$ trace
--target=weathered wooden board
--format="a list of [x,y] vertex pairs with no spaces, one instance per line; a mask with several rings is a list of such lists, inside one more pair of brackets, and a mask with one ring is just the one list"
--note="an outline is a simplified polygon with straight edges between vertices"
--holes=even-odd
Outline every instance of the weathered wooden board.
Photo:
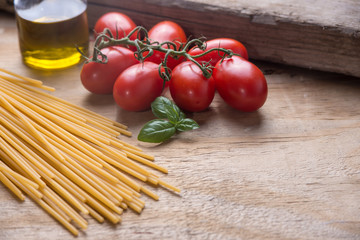
[[[163,175],[164,179],[182,189],[182,193],[177,195],[162,189],[153,189],[161,196],[158,202],[145,197],[146,207],[141,215],[128,211],[123,214],[123,222],[115,226],[107,222],[100,224],[88,217],[90,227],[75,238],[30,199],[20,202],[0,183],[0,240],[53,240],[76,239],[81,240],[118,239],[179,239],[183,240],[210,239],[229,240],[246,239],[349,240],[360,239],[360,117],[360,82],[358,78],[266,63],[256,62],[265,73],[269,84],[269,97],[265,105],[258,112],[246,114],[228,108],[217,95],[209,110],[204,112],[188,115],[201,125],[197,131],[181,133],[169,142],[155,146],[137,142],[135,138],[125,138],[156,157],[155,162],[169,169],[169,175]],[[61,71],[43,72],[32,70],[22,64],[17,41],[16,25],[13,16],[0,13],[0,66],[17,73],[42,80],[57,89],[53,94],[71,102],[128,125],[136,136],[143,124],[153,118],[151,112],[131,113],[117,109],[111,96],[100,96],[89,94],[82,86],[79,79],[81,65]]]
[[190,35],[195,37],[204,36],[208,38],[229,37],[240,40],[247,47],[251,58],[332,72],[336,72],[360,77],[360,1],[354,0],[320,0],[316,1],[310,0],[299,1],[265,0],[260,1],[232,0],[223,1],[219,0],[179,0],[175,1],[153,0],[89,0],[89,17],[91,25],[104,13],[110,11],[120,11],[130,16],[138,24],[149,28],[159,21],[166,19],[178,22],[186,31]]
[[0,10],[6,11],[8,12],[12,12],[12,13],[14,12],[13,1],[7,0],[0,0]]

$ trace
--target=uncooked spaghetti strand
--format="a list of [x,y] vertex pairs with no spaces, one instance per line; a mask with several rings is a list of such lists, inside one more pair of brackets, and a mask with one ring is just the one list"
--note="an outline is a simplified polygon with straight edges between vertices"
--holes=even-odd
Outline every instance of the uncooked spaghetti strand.
[[147,188],[148,187],[142,186],[141,191],[147,195],[155,200],[158,200],[159,198],[159,196]]
[[111,143],[110,142],[109,138],[104,137],[101,135],[94,132],[89,131],[89,129],[87,129],[81,126],[76,126],[73,124],[72,124],[65,120],[64,123],[63,127],[70,132],[75,135],[87,140],[88,141],[98,145],[101,143],[103,143],[108,145]]
[[150,175],[150,177],[149,175],[147,181],[152,184],[152,185],[157,186],[159,183],[158,179],[153,177],[153,176]]
[[148,179],[148,177],[137,171],[132,169],[125,165],[121,163],[114,161],[112,165],[116,167],[122,171],[144,182],[146,182]]
[[110,200],[101,193],[96,189],[88,183],[82,178],[80,177],[66,166],[65,165],[61,165],[63,166],[60,166],[62,170],[67,176],[68,177],[78,185],[92,195],[97,199],[103,203],[115,212],[119,212],[120,215],[121,213],[121,212],[119,208]]
[[[96,156],[93,157],[95,161],[99,161],[98,162],[101,166],[103,165],[103,161],[101,160],[96,160],[99,155],[100,157],[100,159],[104,159],[109,162],[113,164],[117,164],[116,161],[114,161],[110,158],[107,157],[102,153],[97,150],[95,150],[99,152],[96,152]],[[83,148],[82,151],[86,152],[86,150],[92,150],[91,152],[94,152],[95,148],[93,148],[89,145],[86,145],[87,147],[85,151]],[[127,182],[131,180],[123,178],[120,179],[127,181]],[[56,143],[49,139],[47,139],[51,142],[56,145]],[[118,181],[115,179],[111,179],[116,182]],[[100,173],[102,173],[106,175],[106,173],[102,172]],[[43,132],[43,130],[39,129],[39,130]],[[116,176],[119,177],[119,175]],[[110,175],[109,177],[111,177]],[[145,180],[144,178],[143,180]]]
[[[66,113],[67,112],[60,111],[51,107],[48,103],[46,104],[42,102],[37,100],[34,96],[30,96],[24,97],[24,93],[22,96],[16,95],[16,91],[5,87],[2,87],[10,91],[7,92],[8,96],[9,95],[26,106],[52,121],[58,124],[63,122],[63,119],[70,121],[74,124],[90,127],[92,131],[96,131],[98,133],[103,134],[103,132],[86,124],[86,120],[81,118],[79,119]],[[1,90],[1,85],[0,88]]]
[[0,102],[2,107],[13,114],[20,119],[23,123],[28,129],[39,141],[44,143],[45,145],[46,143],[46,142],[42,137],[36,130],[31,123],[31,120],[24,114],[20,111],[14,107],[14,99],[10,98],[8,95],[1,91],[0,92]]
[[0,171],[0,181],[16,196],[21,200],[24,201],[25,199],[25,197],[21,190],[8,178]]
[[114,148],[112,151],[107,151],[107,154],[112,154],[110,153],[115,152],[118,154],[113,155],[115,160],[119,161],[120,163],[140,173],[145,176],[149,176],[150,174],[150,172],[145,169],[136,162],[127,157],[125,153],[119,149]]
[[148,166],[160,171],[164,173],[168,173],[168,170],[165,168],[160,166],[149,160],[137,155],[125,150],[124,151],[128,157],[141,163]]
[[94,168],[102,168],[102,165],[98,162],[93,160],[89,155],[85,154],[81,151],[71,145],[59,138],[54,135],[53,134],[52,138],[47,135],[46,137],[51,144],[52,144],[60,150],[76,159],[89,167]]
[[43,196],[43,194],[37,189],[30,185],[28,185],[24,182],[18,181],[20,180],[16,178],[12,175],[7,172],[4,172],[4,175],[9,179],[18,187],[22,189],[19,183],[26,187],[28,191],[32,193],[32,194],[38,198],[42,198]]
[[34,87],[48,91],[52,91],[51,92],[55,91],[55,88],[43,85],[38,84],[34,82],[31,82],[25,81],[21,79],[17,79],[15,78],[2,75],[0,75],[0,80],[6,80],[6,81],[8,85],[9,82],[19,86],[23,86],[25,84],[30,86],[34,86]]
[[54,179],[54,181],[55,181],[63,187],[69,192],[76,198],[83,203],[86,202],[86,195],[84,190],[83,190],[73,182],[69,180],[69,179],[59,172],[54,172],[56,176]]
[[32,180],[41,186],[45,186],[45,183],[40,179],[40,175],[33,170],[29,165],[18,152],[16,152],[1,136],[0,139],[0,148],[6,155],[11,156],[11,159],[15,161],[18,166],[19,166],[31,177],[31,181]]
[[106,204],[111,208],[112,206],[115,210],[113,211],[118,210],[112,202],[99,192],[87,182],[84,180],[73,171],[74,170],[67,167],[71,165],[65,166],[63,163],[67,164],[67,161],[64,161],[64,163],[59,162],[54,162],[55,165],[57,165],[57,169],[59,169],[62,174],[63,174],[77,185],[92,194],[97,198],[102,201]]
[[[45,102],[41,102],[41,98],[40,100],[35,100],[37,99],[33,96],[31,97],[30,93],[28,97],[21,100],[20,96],[14,96],[20,101],[25,104],[32,109],[37,109],[37,113],[38,112],[42,113],[42,116],[44,116],[51,120],[55,123],[59,124],[60,121],[61,125],[63,122],[61,118],[59,118],[59,116],[68,120],[70,120],[74,123],[89,127],[92,131],[95,131],[100,134],[105,134],[105,133],[93,127],[86,124],[85,125],[86,120],[81,118],[82,117],[77,117],[80,119],[78,119],[67,113],[65,113],[64,109],[61,113],[58,109],[53,109],[49,103],[45,104]],[[44,108],[50,111],[52,112],[47,112],[43,109],[42,108]],[[110,137],[109,135],[105,135],[105,136]],[[20,88],[20,90],[16,89],[18,91],[22,90]],[[37,106],[41,106],[41,109],[40,107]]]
[[70,112],[68,113],[74,113],[79,115],[86,119],[92,119],[90,120],[95,121],[98,123],[102,125],[104,125],[117,131],[119,129],[118,128],[126,130],[127,128],[128,127],[122,124],[121,123],[121,127],[117,126],[119,124],[114,124],[116,123],[112,120],[103,116],[99,117],[100,116],[84,111],[79,111],[79,109],[57,101],[52,99],[51,102],[51,104],[56,106],[58,108],[68,109],[66,110]]
[[[74,149],[69,146],[64,147],[63,145],[58,142],[54,140],[49,138],[49,142],[53,144],[66,153],[70,156],[71,156],[79,162],[83,163],[82,164],[90,169],[92,169],[101,175],[108,179],[113,183],[115,183],[119,182],[119,179],[110,174],[104,170],[102,165],[98,161],[94,161],[86,155],[74,148]],[[92,157],[97,158],[97,155]],[[67,147],[70,147],[70,151]],[[91,161],[88,160],[90,159]]]
[[[76,125],[63,118],[59,117],[61,116],[56,116],[53,114],[45,112],[47,111],[43,111],[39,108],[35,108],[38,110],[36,111],[30,108],[25,105],[20,104],[22,103],[17,103],[19,105],[23,108],[24,108],[29,112],[30,112],[34,120],[35,118],[39,123],[41,122],[39,119],[40,117],[47,120],[46,123],[52,122],[52,125],[62,126],[61,127],[75,135],[77,135],[88,140],[93,142],[96,144],[99,142],[93,137],[88,134],[84,134],[84,132],[77,129],[82,129],[82,127]],[[16,103],[16,101],[18,100],[13,101]],[[38,113],[41,112],[42,114]]]
[[[20,118],[21,120],[26,126],[32,134],[34,134],[35,138],[46,146],[47,150],[48,150],[58,158],[58,159],[63,160],[63,158],[46,140],[36,129],[35,127],[36,123],[27,116],[18,110],[13,106],[10,104],[16,105],[16,107],[22,109],[34,119],[34,115],[38,117],[38,114],[32,110],[28,108],[16,100],[5,95],[0,91],[0,102],[1,102],[5,105],[6,109],[10,110],[13,114]],[[9,100],[11,104],[8,102]]]
[[[20,107],[25,109],[27,112],[31,113],[31,116],[35,119],[40,122],[40,118],[43,125],[45,121],[49,124],[50,123],[49,118],[44,118],[44,114],[48,117],[53,116],[52,120],[57,120],[55,116],[51,114],[46,114],[44,111],[42,115],[41,115],[37,112],[31,109],[14,99],[11,99],[12,103],[15,104]],[[69,121],[62,119],[63,124],[62,127],[71,132],[97,144],[99,143],[99,142],[88,134],[84,134],[84,133],[76,129],[73,124],[69,124]],[[34,133],[38,136],[41,141],[41,142],[46,143],[48,147],[49,145],[45,139],[38,132],[33,126],[32,124],[28,123],[27,125],[32,131]],[[54,149],[50,147],[51,150],[56,153],[60,154],[54,150]],[[54,126],[54,122],[51,122],[51,125]],[[16,114],[21,116],[20,113]],[[16,112],[16,109],[12,111]],[[26,119],[27,118],[22,119],[25,121]],[[56,156],[60,156],[62,155],[58,155]],[[40,111],[42,110],[37,109]]]
[[[37,170],[35,166],[33,167],[38,171],[42,178],[46,180],[47,184],[47,186],[51,186],[53,190],[57,192],[58,194],[62,196],[63,199],[70,203],[77,209],[84,214],[89,214],[89,213],[85,207],[84,209],[84,207],[76,197],[70,193],[67,189],[52,178],[51,178],[45,173],[38,169]],[[51,169],[48,170],[51,171]],[[45,185],[44,189],[46,187]]]
[[84,207],[88,210],[90,215],[100,223],[103,223],[104,222],[104,218],[97,212],[92,208],[90,207],[86,204],[84,204]]
[[135,170],[121,163],[123,162],[119,161],[116,161],[115,158],[120,158],[125,156],[117,155],[113,156],[114,152],[113,149],[111,149],[106,146],[99,146],[101,147],[94,146],[100,150],[103,149],[105,155],[107,155],[107,157],[101,158],[110,164],[133,176],[134,177],[143,181],[147,181],[147,176],[146,176],[140,172],[135,169]]
[[85,209],[82,203],[71,193],[64,187],[56,181],[54,179],[50,179],[49,183],[54,189],[56,191],[66,200],[70,203],[81,212],[84,214],[89,214],[89,213],[86,208]]
[[[11,127],[12,132],[13,131],[17,131],[16,133],[21,136],[23,140],[29,144],[35,149],[39,151],[39,153],[43,154],[46,159],[50,160],[54,164],[57,160],[40,146],[35,142],[34,143],[30,137],[31,136],[27,136],[26,132],[19,131],[20,129],[15,127],[7,122],[2,122],[5,123],[7,127]],[[72,182],[66,181],[68,179],[64,178],[58,179],[59,175],[61,177],[62,175],[45,161],[43,158],[40,158],[41,163],[54,174],[56,173],[58,177],[56,178],[57,180],[55,181],[59,182],[60,180],[61,185],[65,187],[67,190],[71,192],[71,194],[75,196],[82,201],[86,201],[85,200],[80,194],[79,196],[80,189],[75,190],[77,191],[73,191],[71,190],[76,189],[76,185],[72,185]],[[75,206],[77,206],[79,210],[85,212],[81,206],[77,205],[77,202],[74,202]],[[73,187],[69,187],[69,183],[71,186]],[[49,176],[52,177],[51,173]]]
[[165,187],[179,193],[182,191],[178,188],[173,186],[166,182],[161,179],[158,179],[158,183],[164,187]]
[[145,204],[141,199],[135,198],[134,197],[133,201],[131,201],[132,204],[138,206],[139,209],[141,209],[140,213],[145,206]]
[[138,151],[142,151],[142,149],[138,147],[133,145],[133,144],[128,143],[118,138],[113,138],[112,140],[117,143],[113,143],[114,146],[120,146],[116,144],[120,144],[127,147],[132,148]]
[[37,155],[30,149],[21,141],[17,138],[9,131],[1,125],[0,126],[0,133],[9,144],[10,144],[20,153],[29,161],[42,171],[46,172],[47,175],[51,178],[55,177],[54,176],[40,161],[41,161],[39,156]]
[[37,85],[41,85],[43,84],[42,81],[33,79],[31,78],[25,77],[15,73],[8,71],[4,69],[0,68],[0,71],[12,76],[16,77],[25,81],[36,84]]
[[66,165],[84,179],[94,187],[105,196],[111,196],[111,198],[117,199],[114,201],[113,199],[113,201],[116,205],[120,204],[120,201],[122,201],[122,197],[118,197],[118,194],[111,189],[106,185],[97,177],[72,159],[70,158],[66,158],[67,162],[66,161]]
[[[1,158],[7,163],[1,162],[0,161],[0,165],[5,168],[6,171],[3,171],[3,172],[7,178],[11,179],[17,186],[17,182],[21,183],[28,188],[28,190],[32,192],[37,197],[41,198],[42,196],[41,192],[38,191],[38,189],[41,189],[37,183],[33,182],[29,179],[30,177],[21,167],[17,165],[17,163],[13,161],[10,157],[6,156],[4,156],[4,152],[0,151]],[[17,171],[13,171],[9,169],[9,165],[10,166],[14,169]],[[46,186],[44,182],[44,184],[40,186],[42,187]],[[17,180],[15,183],[13,179]]]
[[67,229],[73,234],[76,236],[78,235],[78,231],[73,225],[68,222],[66,218],[65,218],[52,208],[44,201],[40,198],[37,197],[33,194],[24,186],[20,183],[18,183],[21,189],[32,199],[37,203],[46,211],[53,217],[57,220]]
[[70,223],[72,219],[67,215],[66,214],[61,208],[60,210],[60,207],[54,203],[51,199],[44,195],[42,198],[42,200],[46,202],[50,207],[60,215],[68,222]]
[[[0,170],[7,173],[11,175],[20,181],[28,185],[30,185],[37,189],[39,188],[39,185],[35,182],[14,171],[10,168],[1,160],[0,163]],[[3,159],[5,159],[4,152],[2,151],[0,151],[0,157]],[[25,173],[27,171],[23,169]]]
[[[86,123],[87,123],[105,131],[111,134],[115,137],[119,136],[121,133],[121,131],[127,131],[123,129],[119,129],[115,126],[110,124],[110,125],[103,122],[96,121],[92,119],[88,118],[85,118]],[[131,132],[129,132],[129,135],[131,135]]]
[[137,212],[137,213],[141,213],[142,212],[142,208],[137,205],[136,204],[132,202],[127,202],[125,199],[124,203],[133,210]]
[[[99,155],[103,155],[99,151],[93,148],[87,143],[79,138],[73,135],[56,125],[51,125],[51,123],[48,123],[54,128],[52,129],[46,129],[43,127],[39,125],[36,126],[37,130],[44,134],[48,140],[52,139],[53,141],[60,142],[64,144],[69,147],[72,150],[76,149],[92,158],[96,158]],[[88,158],[87,158],[91,163],[100,167],[97,162]]]
[[137,150],[131,147],[126,147],[128,146],[121,145],[116,141],[111,141],[111,144],[122,149],[123,150],[139,156],[144,158],[148,160],[154,161],[154,156],[147,154],[142,151]]
[[118,215],[117,215],[104,206],[94,198],[90,196],[87,197],[87,202],[92,208],[98,212],[107,219],[114,224],[121,222],[121,217]]
[[129,208],[128,207],[123,201],[120,205],[121,208],[125,210]]
[[116,166],[116,161],[104,155],[104,158],[107,160],[103,160],[101,163],[104,167],[106,169],[113,175],[117,177],[119,180],[123,182],[130,187],[139,191],[140,189],[140,185],[128,177],[123,173],[119,171],[111,165],[114,163]]
[[124,191],[128,190],[127,191],[131,192],[131,194],[132,196],[141,197],[140,190],[141,192],[141,188],[140,184],[138,189],[135,189],[128,185],[123,182],[119,182],[116,186],[117,187],[123,190]]
[[[57,103],[62,104],[66,108],[73,109],[88,116],[90,116],[95,119],[100,119],[103,121],[110,123],[115,126],[125,129],[127,129],[127,126],[112,120],[108,118],[94,112],[83,107],[78,106],[60,98],[52,95],[45,92],[40,91],[29,86],[23,85],[25,86],[21,86],[21,87],[30,91],[35,95],[44,97],[54,102],[54,104]],[[37,81],[42,84],[42,82],[37,80],[35,81]]]
[[[83,192],[82,194],[86,200],[84,201],[86,202],[85,205],[88,204],[90,209],[91,207],[95,211],[100,214],[111,222],[115,224],[120,222],[121,221],[121,217],[118,215],[117,215],[111,211],[92,196],[85,192],[81,189],[78,189]],[[89,211],[90,213],[92,212],[90,211]]]
[[51,104],[44,99],[40,97],[33,94],[32,91],[25,89],[22,87],[15,84],[9,83],[5,83],[0,81],[0,87],[5,88],[8,92],[10,91],[17,95],[17,97],[21,97],[21,98],[34,104],[42,108],[48,110],[46,111],[55,112],[59,115],[62,116],[68,115],[69,116],[76,116],[76,120],[77,119],[83,122],[87,121],[79,115],[75,114],[75,115],[70,113],[65,109],[56,107],[56,104],[55,106]]
[[63,211],[75,222],[83,229],[87,229],[88,224],[87,224],[86,220],[82,217],[61,198],[56,194],[50,188],[46,187],[42,189],[43,194],[49,198]]
[[43,116],[47,118],[53,122],[59,125],[67,124],[64,126],[73,126],[76,128],[84,129],[89,132],[94,134],[98,134],[103,136],[109,138],[113,136],[90,125],[86,124],[86,120],[82,118],[77,118],[69,114],[65,111],[61,111],[57,109],[52,108],[51,105],[40,102],[33,98],[21,98],[20,96],[14,95],[13,98],[30,108],[34,110]]
[[40,199],[36,199],[36,200],[41,207],[43,208],[52,216],[57,220],[67,229],[74,235],[77,236],[79,232],[77,229],[64,218],[53,209],[47,204],[42,200]]
[[[19,137],[24,140],[27,144],[38,150],[47,157],[49,158],[53,157],[49,152],[42,148],[36,140],[29,132],[25,131],[22,127],[24,127],[19,119],[14,118],[14,116],[13,116],[7,112],[1,107],[0,106],[0,123],[13,132]],[[3,116],[1,116],[2,113]]]
[[83,107],[78,106],[69,102],[65,100],[55,96],[39,90],[38,89],[34,89],[30,87],[26,86],[23,86],[24,88],[29,89],[35,93],[49,99],[49,101],[54,101],[63,105],[66,107],[70,108],[85,114],[89,116],[91,116],[95,118],[101,119],[104,121],[109,122],[112,124],[121,128],[127,129],[127,126],[112,120]]
[[125,200],[132,201],[133,199],[133,197],[131,193],[129,195],[127,192],[123,191],[119,188],[116,187],[116,185],[111,184],[108,182],[104,180],[103,181],[104,183],[114,191],[118,193],[120,197],[121,196],[122,197],[122,201],[121,202],[125,199]]
[[[48,130],[55,134],[55,135],[76,146],[78,145],[95,154],[96,156],[101,155],[103,154],[101,153],[95,149],[90,147],[89,146],[86,142],[80,139],[76,136],[70,133],[59,126],[47,120],[47,119],[40,116],[38,116],[42,121],[46,122],[46,124],[48,128]],[[39,126],[41,125],[36,125],[34,126],[38,129],[37,130],[42,132],[44,131],[42,127]]]

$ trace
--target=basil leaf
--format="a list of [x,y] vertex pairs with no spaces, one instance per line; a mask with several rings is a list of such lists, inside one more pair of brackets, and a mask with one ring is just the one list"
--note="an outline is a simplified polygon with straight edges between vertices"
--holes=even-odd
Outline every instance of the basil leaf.
[[171,102],[172,109],[173,109],[176,114],[176,119],[175,123],[179,122],[180,121],[186,117],[185,115],[180,109],[174,102]]
[[157,98],[156,98],[154,102],[151,105],[152,111],[155,116],[159,118],[166,119],[175,124],[179,121],[182,120],[185,116],[185,114],[181,112],[181,111],[177,105],[167,98],[162,96]]
[[167,117],[167,107],[165,107],[172,104],[172,103],[169,99],[161,96],[159,97],[158,97],[152,102],[151,106],[153,114],[157,117],[162,119],[166,119]]
[[[180,113],[179,116],[179,121],[180,121],[186,118],[185,112],[184,114],[182,111],[181,112],[179,108]],[[175,106],[178,108],[176,105]]]
[[138,136],[138,140],[145,142],[155,143],[159,143],[164,141],[168,139],[173,135],[175,134],[176,130],[175,125],[170,122],[166,120],[160,119],[154,119],[145,124],[141,130]]
[[199,128],[199,125],[193,120],[189,118],[186,118],[182,120],[176,124],[176,130],[180,131],[184,131],[191,130]]
[[143,126],[138,135],[138,140],[145,142],[155,143],[159,143],[165,141],[171,137],[178,131],[184,131],[191,130],[199,128],[199,126],[194,120],[187,118],[177,105],[166,97],[160,96],[153,101],[151,105],[152,111],[154,115],[158,118],[150,121]]

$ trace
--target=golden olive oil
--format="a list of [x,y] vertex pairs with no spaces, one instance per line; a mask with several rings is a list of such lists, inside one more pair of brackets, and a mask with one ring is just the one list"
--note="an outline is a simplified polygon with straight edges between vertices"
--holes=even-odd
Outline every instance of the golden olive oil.
[[41,69],[59,69],[68,67],[76,64],[80,62],[82,57],[77,48],[87,55],[89,38],[89,33],[86,10],[86,3],[80,0],[51,0],[44,1],[27,9],[16,9],[18,31],[20,48],[24,63],[32,68]]

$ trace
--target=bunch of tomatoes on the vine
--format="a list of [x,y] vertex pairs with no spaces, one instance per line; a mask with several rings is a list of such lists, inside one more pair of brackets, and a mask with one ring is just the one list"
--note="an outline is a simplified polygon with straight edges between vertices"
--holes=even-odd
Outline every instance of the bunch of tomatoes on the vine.
[[163,94],[165,89],[169,88],[172,99],[180,109],[190,112],[199,112],[208,108],[212,102],[216,91],[225,102],[237,110],[248,112],[255,111],[264,105],[267,97],[267,82],[261,70],[248,60],[248,54],[246,48],[238,40],[227,38],[219,38],[206,41],[202,39],[188,39],[182,27],[171,21],[162,21],[152,27],[149,31],[136,25],[128,16],[118,12],[110,12],[99,18],[94,28],[96,39],[94,43],[93,55],[82,68],[81,79],[83,86],[92,93],[101,94],[112,94],[117,104],[122,108],[129,111],[141,111],[149,109],[154,101]]
[[[84,65],[81,72],[81,80],[84,87],[92,93],[101,94],[113,94],[116,103],[122,108],[129,111],[143,111],[151,108],[154,114],[158,118],[147,123],[141,130],[138,137],[140,141],[155,142],[161,142],[169,138],[177,131],[184,131],[199,128],[198,124],[191,119],[186,118],[182,110],[190,112],[198,112],[203,111],[209,107],[217,92],[226,103],[238,110],[246,112],[256,111],[265,103],[268,90],[266,80],[260,69],[248,61],[248,54],[246,48],[238,40],[227,38],[219,38],[206,41],[202,39],[188,39],[182,27],[171,21],[159,22],[148,31],[142,27],[137,25],[126,15],[116,12],[110,12],[99,18],[94,29],[96,36],[93,51],[93,55]],[[166,89],[169,89],[173,102],[166,98],[162,97]]]

